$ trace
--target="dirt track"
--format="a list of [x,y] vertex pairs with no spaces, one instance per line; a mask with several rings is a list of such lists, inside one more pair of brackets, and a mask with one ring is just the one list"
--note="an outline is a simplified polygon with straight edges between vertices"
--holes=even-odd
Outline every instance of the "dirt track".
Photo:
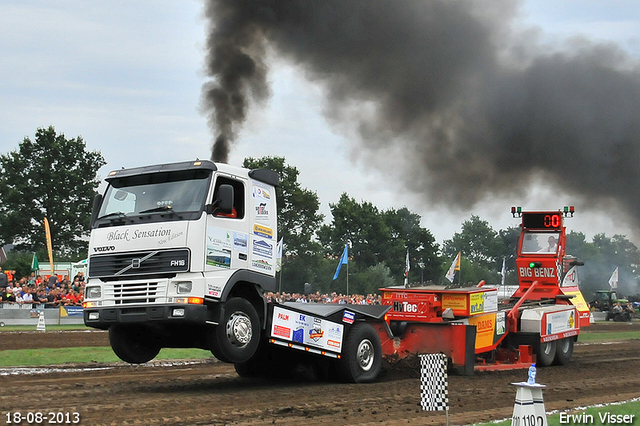
[[[444,412],[422,412],[419,406],[419,375],[417,369],[408,366],[386,370],[379,382],[371,384],[342,384],[319,382],[302,372],[298,380],[276,381],[239,378],[232,366],[211,360],[203,363],[172,365],[155,361],[143,366],[132,366],[121,363],[106,365],[92,364],[93,370],[73,371],[79,365],[66,365],[60,370],[37,374],[0,375],[0,421],[5,424],[7,412],[79,412],[82,425],[260,425],[264,424],[311,425],[408,425],[445,424]],[[547,411],[631,399],[640,395],[640,339],[620,343],[576,345],[572,362],[565,366],[538,369],[538,382],[548,385],[543,394]],[[477,373],[474,377],[449,376],[450,424],[457,425],[506,418],[512,414],[516,389],[510,383],[526,380],[526,370]],[[35,333],[0,333],[0,349],[88,346],[105,346],[108,340],[105,332],[51,332]],[[590,330],[639,330],[640,322],[597,324]]]

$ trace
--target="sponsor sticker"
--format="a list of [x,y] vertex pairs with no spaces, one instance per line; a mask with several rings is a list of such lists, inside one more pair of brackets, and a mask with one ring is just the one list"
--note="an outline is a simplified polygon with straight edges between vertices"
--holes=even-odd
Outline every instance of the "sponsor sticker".
[[255,220],[263,222],[267,222],[270,220],[271,208],[271,195],[270,190],[259,186],[253,186],[254,214]]
[[264,240],[252,240],[252,255],[270,259],[273,257],[273,253],[274,245]]
[[336,323],[319,318],[313,317],[312,315],[292,311],[275,306],[273,313],[273,320],[271,328],[271,336],[282,338],[289,341],[324,349],[340,352],[343,338],[344,325],[340,323]]
[[254,234],[265,238],[272,239],[273,237],[273,230],[269,227],[258,224],[254,224],[253,228],[253,232]]
[[264,271],[271,272],[273,269],[273,265],[269,262],[265,260],[259,259],[253,259],[251,262],[251,266],[256,269],[258,269]]
[[275,325],[273,329],[273,335],[276,336],[283,337],[289,339],[291,336],[291,329],[289,328],[278,325]]
[[309,338],[315,342],[318,342],[324,336],[324,332],[322,328],[322,320],[319,318],[314,318],[313,321],[313,326],[309,331]]
[[207,284],[207,295],[218,298],[219,297],[221,296],[221,287],[210,284]]
[[484,307],[485,293],[474,293],[470,295],[470,315],[484,313]]
[[234,232],[233,235],[233,249],[238,252],[241,253],[247,253],[248,251],[248,235],[243,233]]
[[355,320],[355,314],[351,312],[347,311],[344,311],[342,320],[344,323],[353,324]]
[[253,187],[254,191],[254,198],[265,200],[271,200],[271,195],[269,190],[260,186],[255,186]]
[[298,328],[293,332],[292,341],[295,342],[300,343],[304,343],[304,329],[302,328]]
[[229,269],[231,262],[232,243],[233,245],[231,234],[227,230],[219,228],[209,227],[207,231],[206,264],[210,266],[214,266]]

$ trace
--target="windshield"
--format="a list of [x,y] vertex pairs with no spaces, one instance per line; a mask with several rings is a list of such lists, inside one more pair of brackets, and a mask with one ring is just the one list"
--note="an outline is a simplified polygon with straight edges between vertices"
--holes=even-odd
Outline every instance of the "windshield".
[[112,180],[106,192],[97,219],[108,217],[134,216],[144,214],[176,212],[174,213],[199,212],[203,208],[208,190],[211,172],[206,170],[191,170],[185,171],[134,176]]
[[522,244],[521,253],[526,254],[540,253],[543,254],[556,254],[558,249],[558,244],[560,232],[525,232],[523,236],[524,239]]

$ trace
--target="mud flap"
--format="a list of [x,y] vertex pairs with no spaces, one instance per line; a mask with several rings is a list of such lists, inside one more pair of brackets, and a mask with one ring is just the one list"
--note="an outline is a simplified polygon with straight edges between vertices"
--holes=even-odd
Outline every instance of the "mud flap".
[[467,326],[465,336],[465,359],[464,366],[458,368],[458,373],[467,376],[471,376],[474,374],[475,358],[475,348],[476,330],[476,326]]

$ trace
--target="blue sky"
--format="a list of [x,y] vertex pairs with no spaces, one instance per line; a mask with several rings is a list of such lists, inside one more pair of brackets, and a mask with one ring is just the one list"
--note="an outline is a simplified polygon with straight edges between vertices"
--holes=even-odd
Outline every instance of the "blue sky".
[[[203,70],[206,27],[200,0],[111,1],[107,2],[3,0],[0,4],[0,154],[14,150],[26,135],[32,138],[37,128],[52,125],[68,137],[83,136],[90,150],[100,150],[108,163],[100,172],[103,177],[110,169],[209,157],[213,138],[200,108],[201,86],[207,79]],[[358,200],[371,201],[381,209],[407,207],[423,217],[423,225],[431,230],[438,242],[451,237],[472,214],[479,215],[497,229],[518,224],[508,214],[511,204],[531,209],[559,208],[571,202],[543,184],[514,200],[495,199],[480,203],[470,211],[451,210],[444,207],[435,208],[426,200],[391,184],[382,171],[370,169],[358,149],[340,129],[328,124],[322,115],[322,87],[305,80],[304,73],[293,65],[273,57],[270,67],[271,97],[264,107],[252,109],[230,155],[230,164],[239,165],[246,156],[282,155],[302,172],[299,179],[303,186],[317,192],[325,214],[329,214],[328,204],[336,202],[343,191]],[[635,1],[570,1],[530,0],[521,3],[518,27],[532,29],[543,43],[554,47],[573,37],[613,42],[636,59],[640,58],[640,9]],[[624,224],[624,217],[603,214],[578,205],[576,218],[566,225],[571,229],[585,232],[589,237],[598,232],[625,234],[640,246],[638,235]]]

